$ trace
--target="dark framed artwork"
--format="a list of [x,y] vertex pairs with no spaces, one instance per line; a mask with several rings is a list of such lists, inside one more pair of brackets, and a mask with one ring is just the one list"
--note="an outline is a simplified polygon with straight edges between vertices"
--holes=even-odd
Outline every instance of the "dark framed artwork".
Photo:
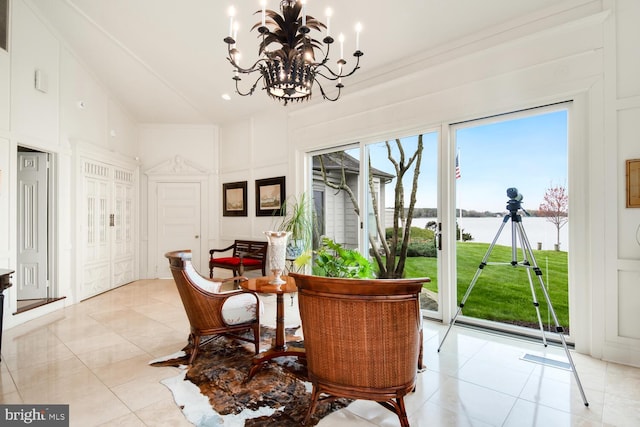
[[285,199],[286,190],[285,187],[285,177],[279,177],[257,180],[255,182],[256,216],[283,216],[284,214],[283,203]]
[[9,25],[8,27],[9,7],[8,0],[0,0],[0,48],[8,52],[8,35]]
[[223,216],[247,216],[247,181],[241,181],[243,182],[223,183]]
[[626,208],[640,208],[640,159],[632,159],[626,161]]

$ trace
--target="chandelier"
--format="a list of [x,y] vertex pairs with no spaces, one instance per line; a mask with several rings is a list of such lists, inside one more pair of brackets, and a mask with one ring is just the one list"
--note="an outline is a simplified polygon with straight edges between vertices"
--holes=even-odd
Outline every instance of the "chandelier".
[[[334,41],[330,34],[330,24],[331,10],[327,9],[327,25],[306,14],[305,0],[281,0],[280,5],[281,13],[266,8],[266,0],[261,0],[262,9],[254,13],[261,13],[261,21],[255,24],[250,30],[257,29],[259,42],[258,58],[248,69],[240,66],[240,53],[236,46],[238,25],[234,19],[235,11],[232,6],[229,12],[230,17],[229,34],[224,40],[228,46],[228,60],[234,68],[234,77],[237,93],[242,96],[252,95],[261,80],[265,91],[274,99],[284,101],[284,105],[292,101],[301,101],[310,99],[314,82],[318,87],[323,98],[330,101],[336,101],[340,96],[343,87],[342,78],[350,76],[359,68],[360,57],[364,54],[359,49],[360,23],[356,27],[356,49],[353,54],[356,62],[351,71],[345,72],[344,45],[344,37],[341,33],[339,37],[340,49],[340,57],[336,62],[336,72],[328,66],[329,60],[330,48]],[[250,75],[257,72],[259,76],[245,93],[240,88],[239,83],[243,74]],[[334,97],[329,96],[324,89],[321,82],[335,82],[337,92]],[[322,32],[322,28],[327,30],[322,42],[312,37],[311,30]]]

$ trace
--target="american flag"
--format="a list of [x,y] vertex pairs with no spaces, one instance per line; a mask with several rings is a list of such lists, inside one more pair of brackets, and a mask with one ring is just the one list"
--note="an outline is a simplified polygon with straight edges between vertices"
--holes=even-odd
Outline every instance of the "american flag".
[[455,165],[455,178],[457,179],[461,178],[461,174],[459,162],[459,153],[456,154]]

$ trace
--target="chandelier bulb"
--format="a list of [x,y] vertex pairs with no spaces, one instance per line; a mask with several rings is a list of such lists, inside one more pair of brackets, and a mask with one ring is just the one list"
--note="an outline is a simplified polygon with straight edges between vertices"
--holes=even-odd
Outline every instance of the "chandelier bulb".
[[229,38],[232,38],[233,36],[233,25],[235,13],[235,8],[232,6],[231,6],[228,11],[229,19],[230,17],[229,28]]

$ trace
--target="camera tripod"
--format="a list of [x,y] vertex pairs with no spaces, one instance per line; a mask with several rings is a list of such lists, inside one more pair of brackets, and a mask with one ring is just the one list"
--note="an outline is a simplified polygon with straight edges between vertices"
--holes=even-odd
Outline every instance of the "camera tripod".
[[[504,218],[494,238],[482,260],[452,319],[446,332],[437,350],[439,352],[450,331],[484,268],[488,265],[510,265],[514,267],[522,267],[526,268],[529,283],[543,343],[546,348],[547,343],[531,272],[533,270],[538,279],[542,292],[547,303],[549,312],[555,323],[555,329],[559,336],[581,395],[584,405],[589,405],[569,351],[563,334],[564,328],[560,326],[542,277],[542,272],[537,264],[529,241],[526,235],[522,222],[522,217],[518,213],[519,208],[528,214],[521,206],[522,195],[514,188],[509,188],[506,193],[510,198],[507,205],[509,212]],[[512,238],[512,261],[508,263],[488,263],[487,261],[502,231],[509,220],[511,220]],[[517,241],[519,237],[524,261],[518,262],[517,257]]]

